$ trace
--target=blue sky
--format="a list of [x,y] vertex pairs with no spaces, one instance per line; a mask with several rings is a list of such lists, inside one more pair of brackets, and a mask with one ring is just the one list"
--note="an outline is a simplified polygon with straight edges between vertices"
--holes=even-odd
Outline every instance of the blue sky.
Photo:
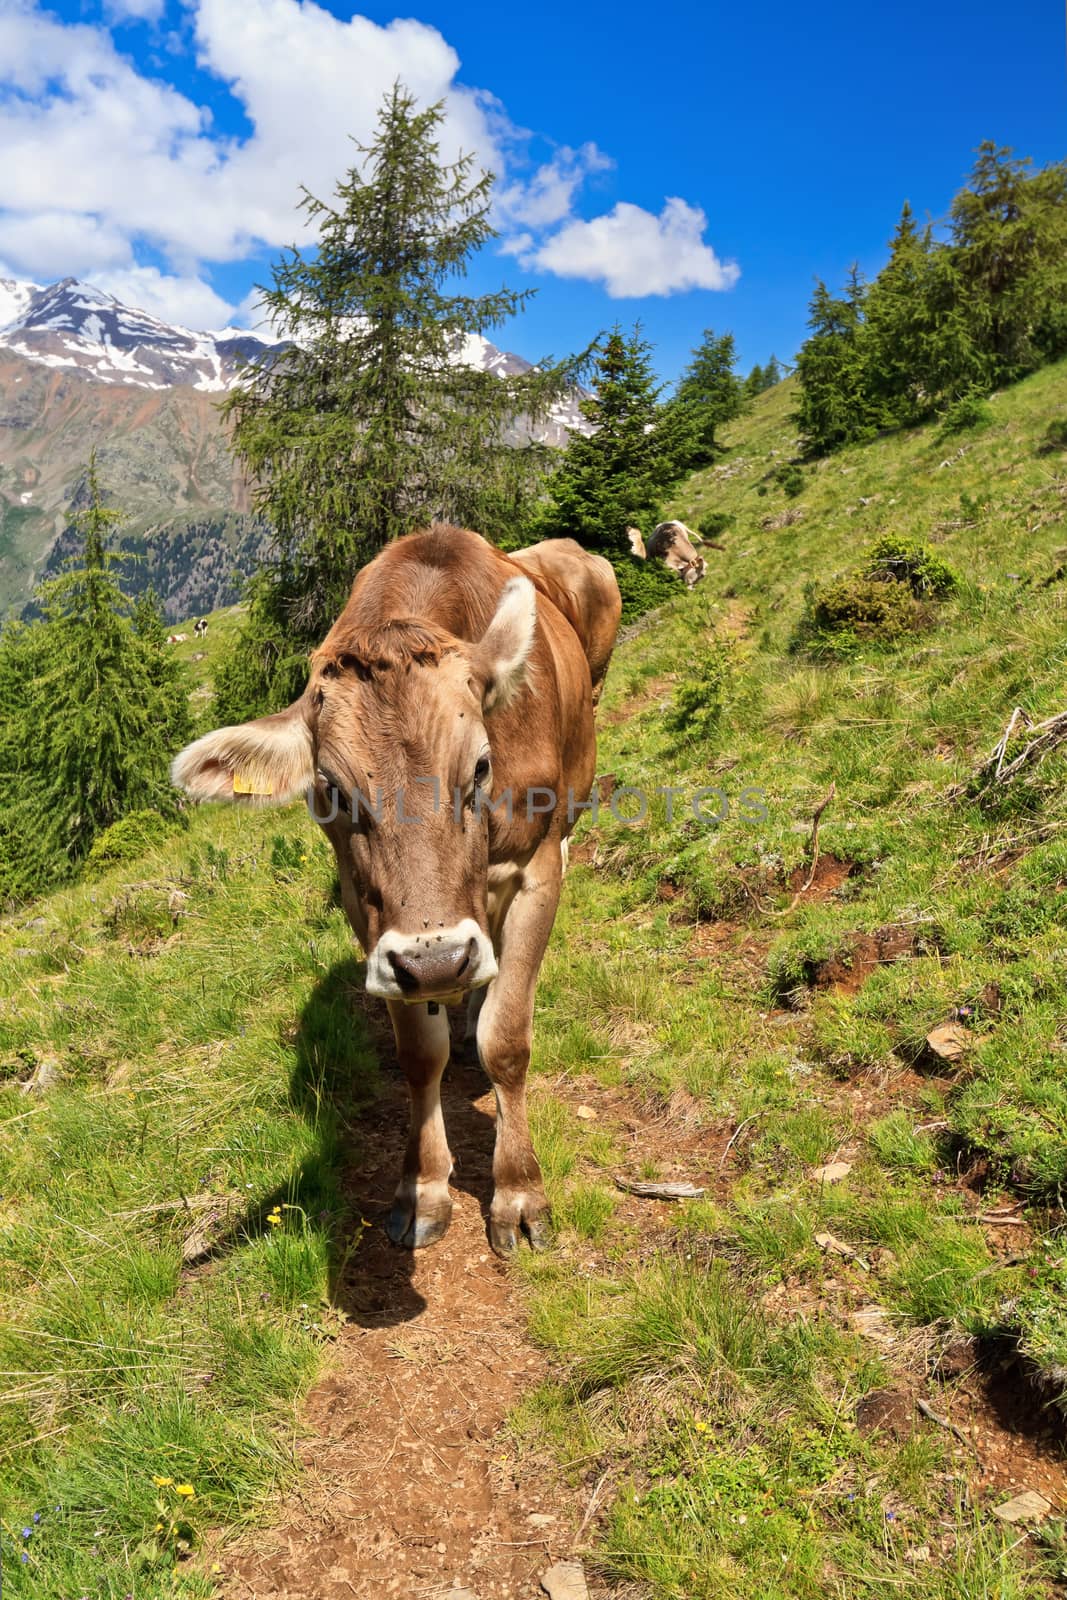
[[299,180],[326,191],[347,157],[346,133],[368,136],[383,89],[398,75],[423,97],[447,97],[446,146],[472,148],[499,172],[501,252],[480,260],[473,284],[536,287],[533,305],[497,341],[533,357],[582,347],[601,327],[641,319],[664,377],[674,378],[705,326],[735,331],[742,366],[796,352],[815,276],[839,282],[853,258],[874,273],[905,197],[920,216],[940,217],[968,169],[975,144],[989,136],[1045,163],[1066,156],[1063,10],[1025,0],[1007,10],[986,0],[900,0],[878,9],[830,0],[817,9],[768,0],[758,10],[714,3],[548,2],[531,8],[421,0],[411,8],[292,0],[0,0],[0,270],[43,281],[72,271],[156,312],[200,327],[247,318],[250,287],[299,227],[293,206]]

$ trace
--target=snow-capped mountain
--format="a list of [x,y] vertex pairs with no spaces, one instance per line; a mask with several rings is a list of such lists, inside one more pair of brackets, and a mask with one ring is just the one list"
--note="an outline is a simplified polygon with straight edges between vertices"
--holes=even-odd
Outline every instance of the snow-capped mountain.
[[182,384],[203,391],[224,391],[233,383],[240,360],[254,357],[270,347],[264,340],[242,330],[196,331],[164,322],[146,311],[128,306],[96,287],[68,277],[47,287],[0,278],[0,345],[44,366],[79,370],[96,381],[159,390]]
[[[143,310],[126,305],[99,288],[69,277],[47,286],[0,277],[0,346],[43,366],[79,371],[101,383],[159,390],[183,386],[206,392],[224,392],[235,382],[240,365],[282,345],[241,329],[197,331],[165,322]],[[469,334],[456,344],[455,361],[503,377],[530,371],[531,363],[512,353],[502,351],[481,335]],[[583,427],[577,395],[563,399],[538,431],[549,444],[564,444],[568,428]]]

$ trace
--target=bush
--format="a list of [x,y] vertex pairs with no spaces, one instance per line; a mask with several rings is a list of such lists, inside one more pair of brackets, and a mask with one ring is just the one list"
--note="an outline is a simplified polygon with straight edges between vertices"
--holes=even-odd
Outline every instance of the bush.
[[775,476],[779,486],[788,498],[797,498],[804,490],[804,476],[800,466],[795,463],[790,463],[778,469]]
[[823,586],[809,584],[805,596],[805,609],[791,647],[815,656],[845,656],[855,653],[866,645],[891,645],[918,629],[926,619],[923,610],[905,585],[861,574],[851,574]]
[[989,425],[993,420],[993,412],[987,401],[978,393],[972,392],[962,396],[950,404],[942,415],[940,437],[947,437],[960,433]]
[[717,539],[733,524],[734,518],[732,514],[719,511],[705,514],[696,526],[701,536],[707,539]]
[[146,851],[171,836],[179,826],[185,826],[184,818],[166,817],[151,809],[139,809],[121,818],[102,831],[94,840],[86,860],[86,872],[101,872],[112,866],[136,859]]
[[703,738],[710,738],[720,719],[735,676],[735,659],[728,641],[714,644],[711,650],[698,662],[692,675],[675,692],[672,710],[667,719],[667,726],[672,730]]
[[632,622],[648,611],[685,593],[681,580],[659,562],[648,562],[620,557],[612,561],[623,602],[622,624]]
[[1067,418],[1060,418],[1051,420],[1047,427],[1039,450],[1039,454],[1049,454],[1067,450]]
[[961,583],[957,572],[927,544],[887,534],[879,539],[871,549],[863,573],[865,577],[907,584],[916,598],[933,597],[942,598],[955,592]]

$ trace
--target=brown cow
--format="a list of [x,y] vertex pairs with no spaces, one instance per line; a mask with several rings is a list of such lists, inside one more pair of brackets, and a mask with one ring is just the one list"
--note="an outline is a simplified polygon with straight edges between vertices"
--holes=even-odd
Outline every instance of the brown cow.
[[411,1099],[411,1131],[387,1232],[396,1243],[420,1248],[441,1238],[451,1217],[449,1152],[438,1091],[449,1052],[449,1026],[442,1003],[485,990],[476,1028],[478,1055],[496,1091],[498,1112],[489,1236],[495,1250],[508,1253],[524,1231],[535,1248],[547,1239],[548,1207],[527,1124],[525,1083],[531,1043],[534,988],[558,904],[566,839],[596,773],[593,706],[608,665],[622,605],[611,565],[568,540],[548,541],[509,558],[470,531],[436,526],[391,544],[359,575],[342,614],[313,658],[304,696],[283,712],[205,735],[175,758],[173,780],[195,798],[285,803],[308,789],[337,857],[345,911],[367,958],[367,990],[387,1003]]
[[[641,559],[662,559],[665,565],[682,578],[687,588],[691,588],[706,575],[706,563],[693,546],[707,542],[679,521],[667,521],[656,526],[646,545],[638,529],[631,527],[626,530],[633,553]],[[722,548],[718,544],[712,548]]]

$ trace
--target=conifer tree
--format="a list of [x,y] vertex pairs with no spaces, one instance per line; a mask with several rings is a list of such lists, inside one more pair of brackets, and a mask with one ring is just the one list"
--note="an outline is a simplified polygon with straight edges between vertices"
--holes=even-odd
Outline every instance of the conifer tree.
[[279,554],[251,587],[249,626],[217,684],[221,713],[235,719],[295,697],[306,675],[306,656],[340,611],[357,570],[391,539],[436,518],[464,522],[491,536],[517,533],[549,454],[543,446],[514,444],[514,427],[519,417],[537,418],[562,392],[571,372],[551,366],[513,377],[477,370],[457,359],[466,338],[492,330],[521,309],[527,295],[506,289],[476,297],[456,290],[472,256],[496,235],[490,221],[491,174],[473,175],[471,156],[443,163],[437,140],[444,113],[441,103],[421,111],[399,85],[384,102],[376,136],[327,202],[304,191],[303,209],[318,231],[314,252],[288,251],[277,265],[262,298],[276,332],[294,342],[247,373],[225,403],[236,452],[253,477],[256,505],[273,527]]
[[658,402],[663,388],[656,382],[651,365],[651,346],[643,339],[639,325],[627,336],[617,326],[598,346],[594,359],[591,394],[581,404],[581,413],[594,431],[588,435],[574,432],[558,467],[548,484],[549,502],[537,524],[541,536],[568,536],[611,557],[629,555],[626,527],[633,524],[647,532],[658,518],[664,499],[686,470],[681,458],[690,445],[676,416]]
[[863,317],[866,288],[857,266],[853,266],[844,294],[834,297],[820,279],[811,302],[808,325],[812,332],[796,360],[801,392],[795,416],[809,453],[825,453],[848,443],[871,437],[878,424],[878,412],[869,392]]
[[108,540],[122,516],[104,504],[94,454],[88,466],[82,506],[71,514],[83,540],[81,563],[41,587],[42,620],[6,627],[0,642],[0,899],[21,899],[71,874],[101,831],[134,809],[174,814],[178,801],[169,781],[169,758],[190,733],[188,690],[180,666],[166,648],[159,613],[145,597],[133,604],[121,590]]
[[732,333],[716,335],[713,329],[706,329],[701,344],[691,352],[692,359],[679,380],[674,404],[687,414],[692,441],[688,462],[693,468],[710,463],[716,452],[716,432],[724,424],[740,415],[745,405],[745,385],[735,371],[735,341]]
[[1067,350],[1067,162],[1055,163],[1035,173],[1030,160],[1014,158],[1011,149],[986,140],[979,147],[969,183],[954,198],[950,214],[952,246],[963,292],[969,299],[976,318],[984,320],[995,382],[1011,381]]

